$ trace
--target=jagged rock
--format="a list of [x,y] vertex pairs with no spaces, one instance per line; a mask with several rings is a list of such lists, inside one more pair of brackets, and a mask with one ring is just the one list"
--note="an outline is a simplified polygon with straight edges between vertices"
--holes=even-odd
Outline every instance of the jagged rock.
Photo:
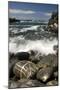
[[45,85],[50,86],[57,86],[58,85],[58,81],[56,80],[52,80],[46,83],[48,84]]
[[39,55],[37,50],[31,50],[29,51],[30,55],[29,60],[35,63],[38,63],[36,62],[40,61],[40,57],[39,59],[40,53]]
[[20,78],[28,78],[33,77],[36,73],[38,69],[36,65],[33,63],[29,61],[19,61],[21,62],[17,62],[14,67],[13,71],[16,76]]
[[26,79],[22,79],[18,81],[10,81],[9,83],[9,87],[10,89],[17,88],[22,88],[35,87],[41,87],[46,85],[37,80],[32,80]]
[[51,76],[53,72],[53,68],[49,67],[45,67],[47,68],[43,68],[38,71],[36,76],[38,80],[42,80],[40,81],[45,82],[50,78],[51,78]]

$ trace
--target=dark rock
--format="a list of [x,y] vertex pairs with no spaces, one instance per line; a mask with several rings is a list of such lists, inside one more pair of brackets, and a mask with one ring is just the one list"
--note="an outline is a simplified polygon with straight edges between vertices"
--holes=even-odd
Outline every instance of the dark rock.
[[20,60],[28,60],[29,58],[29,53],[27,52],[19,52],[15,54],[15,57]]
[[54,45],[53,49],[56,51],[56,54],[58,58],[58,45]]
[[42,57],[41,54],[42,53],[40,53],[36,50],[31,50],[29,51],[30,55],[29,60],[35,63],[38,63],[39,62],[41,57]]
[[23,79],[22,79],[18,81],[13,81],[9,82],[9,87],[10,89],[17,88],[23,88],[36,87],[41,87],[46,85],[36,80]]
[[58,50],[58,45],[54,45],[53,49],[56,50]]
[[50,86],[57,86],[58,85],[58,81],[56,80],[52,80],[46,83],[48,84],[45,85]]
[[10,80],[8,84],[8,88],[11,89],[18,88],[18,83],[14,81]]
[[18,60],[13,58],[13,60],[12,58],[10,63],[9,61],[9,68],[8,66],[9,70],[9,78],[12,78],[14,76],[13,69],[14,65],[18,62]]
[[14,57],[14,53],[9,52],[9,60],[13,58]]
[[34,76],[36,73],[38,69],[36,65],[33,63],[29,61],[20,61],[21,62],[17,62],[15,65],[13,70],[15,75],[18,77],[23,78],[27,78],[34,77]]
[[40,81],[45,82],[50,78],[51,78],[51,76],[53,72],[53,68],[49,67],[45,67],[47,68],[43,68],[38,71],[36,76],[38,80],[42,80]]
[[58,71],[54,72],[54,77],[57,78],[58,76]]

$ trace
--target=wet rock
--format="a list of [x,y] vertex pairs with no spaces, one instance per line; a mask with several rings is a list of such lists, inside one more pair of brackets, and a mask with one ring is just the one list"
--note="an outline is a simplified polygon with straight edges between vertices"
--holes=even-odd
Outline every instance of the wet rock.
[[11,60],[14,56],[16,54],[9,52],[9,62],[11,62]]
[[58,71],[54,72],[54,77],[57,78],[58,78]]
[[35,87],[44,86],[46,85],[37,80],[23,80],[23,79],[18,82],[21,83],[21,87]]
[[40,81],[44,82],[48,81],[49,77],[50,79],[53,72],[53,68],[49,67],[45,67],[47,68],[43,68],[38,71],[36,76],[38,80],[42,80]]
[[36,65],[33,63],[29,61],[19,61],[21,62],[17,62],[14,67],[13,71],[16,76],[20,78],[28,78],[33,77],[36,73],[38,69]]
[[55,56],[52,62],[52,66],[54,69],[54,71],[58,70],[58,58],[59,57]]
[[52,80],[46,83],[48,84],[45,85],[50,86],[57,86],[58,85],[58,81],[56,80]]
[[51,66],[51,60],[48,60],[46,56],[45,58],[44,58],[37,63],[37,66],[40,70],[40,68],[44,68],[50,66]]
[[9,78],[12,78],[14,76],[13,69],[14,66],[19,60],[12,58],[14,59],[11,59],[10,63],[9,61],[9,68],[8,66],[9,70]]
[[56,50],[58,50],[58,45],[54,45],[53,49]]
[[39,87],[44,86],[46,85],[42,83],[37,80],[32,80],[26,79],[22,79],[18,81],[12,81],[9,83],[9,87],[10,89],[17,88],[22,88],[35,87]]
[[57,56],[53,54],[48,54],[50,55],[44,56],[37,64],[38,69],[39,68],[52,67],[53,67],[55,70],[57,66],[58,68],[58,60]]
[[57,56],[58,58],[58,45],[54,45],[53,49],[55,50]]
[[40,55],[37,50],[31,50],[29,51],[30,55],[29,60],[35,63],[38,63],[36,62],[40,61],[39,55]]
[[28,60],[29,58],[29,53],[27,52],[19,52],[15,54],[15,57],[20,60]]

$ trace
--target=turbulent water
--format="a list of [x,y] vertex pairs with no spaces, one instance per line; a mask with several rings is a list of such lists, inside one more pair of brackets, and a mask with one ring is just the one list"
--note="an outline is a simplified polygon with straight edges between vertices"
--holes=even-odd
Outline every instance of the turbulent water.
[[37,53],[45,54],[46,55],[55,53],[54,49],[53,51],[53,46],[58,44],[58,43],[55,33],[52,33],[46,30],[47,25],[9,25],[9,52],[14,52],[15,53],[23,51],[35,50],[39,52]]

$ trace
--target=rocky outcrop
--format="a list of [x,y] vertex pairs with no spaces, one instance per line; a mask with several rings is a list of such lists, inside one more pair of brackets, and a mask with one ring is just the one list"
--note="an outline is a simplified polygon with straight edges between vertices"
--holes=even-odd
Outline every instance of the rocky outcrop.
[[52,32],[58,33],[58,14],[59,13],[55,12],[53,13],[52,14],[52,15],[50,19],[49,18],[48,26],[48,30]]

